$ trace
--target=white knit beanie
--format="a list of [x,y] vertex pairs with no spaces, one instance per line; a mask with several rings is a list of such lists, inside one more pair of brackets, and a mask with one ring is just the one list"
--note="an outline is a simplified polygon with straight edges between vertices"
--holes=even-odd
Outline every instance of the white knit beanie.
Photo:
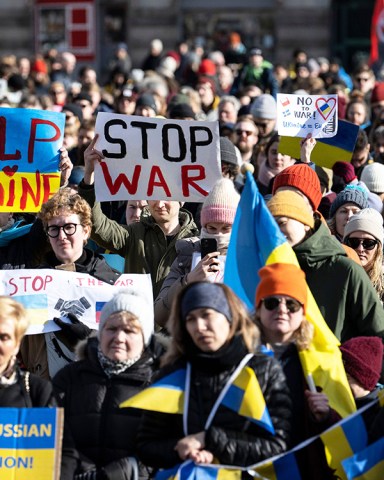
[[365,166],[362,172],[360,180],[365,183],[365,184],[370,191],[377,194],[384,193],[384,165],[376,162]]
[[370,234],[378,240],[383,245],[384,232],[383,225],[383,218],[381,214],[376,210],[372,208],[365,208],[355,214],[351,216],[345,227],[344,234],[344,241],[352,233],[357,231],[361,231]]
[[207,223],[215,222],[222,223],[233,224],[240,197],[234,186],[234,184],[232,180],[223,177],[216,182],[206,198],[201,209],[201,216],[200,220],[202,227],[206,227]]
[[143,335],[145,346],[149,344],[151,337],[154,332],[154,320],[153,305],[149,303],[148,299],[140,292],[127,289],[123,289],[114,295],[112,299],[105,304],[101,310],[98,334],[99,338],[107,320],[112,314],[125,311],[134,314],[140,323]]

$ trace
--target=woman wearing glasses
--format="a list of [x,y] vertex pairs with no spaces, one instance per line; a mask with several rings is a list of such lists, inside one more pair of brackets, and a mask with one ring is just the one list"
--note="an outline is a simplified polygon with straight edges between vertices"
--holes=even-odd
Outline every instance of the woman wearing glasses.
[[[62,188],[43,205],[38,215],[41,220],[52,250],[45,257],[44,261],[38,268],[50,268],[88,274],[102,281],[113,285],[121,274],[110,267],[102,256],[85,247],[90,235],[92,226],[91,217],[91,209],[85,200],[69,188]],[[29,370],[46,378],[51,377],[68,362],[74,360],[74,347],[78,340],[85,339],[91,331],[76,318],[69,316],[72,324],[65,323],[58,319],[54,320],[61,328],[60,332],[50,333],[44,335],[36,335],[28,336],[26,341],[22,347],[22,357],[24,362]],[[48,358],[47,354],[46,341],[48,346]]]
[[383,240],[384,236],[383,219],[379,212],[371,208],[366,208],[357,213],[352,216],[345,227],[344,236],[344,243],[354,249],[358,255],[362,265],[373,285],[381,301],[384,300],[383,258]]
[[[278,359],[283,368],[293,402],[293,416],[292,447],[311,437],[319,434],[340,419],[339,415],[330,408],[327,396],[322,393],[311,390],[307,380],[304,376],[298,352],[306,349],[310,346],[313,336],[313,327],[308,321],[305,316],[307,305],[307,286],[304,273],[298,266],[291,264],[275,263],[264,267],[259,270],[260,282],[257,289],[255,306],[256,310],[255,321],[261,331],[261,340],[265,350]],[[328,468],[321,443],[314,442],[306,451],[306,455],[299,458],[300,472],[303,478],[323,479],[334,478]]]
[[308,285],[325,320],[337,338],[343,342],[355,336],[376,336],[383,337],[384,327],[384,312],[379,299],[369,279],[360,265],[350,260],[340,242],[331,235],[326,225],[319,219],[314,220],[303,197],[297,193],[289,190],[277,192],[268,203],[268,207],[277,222],[280,229],[295,252],[301,269],[305,272]]

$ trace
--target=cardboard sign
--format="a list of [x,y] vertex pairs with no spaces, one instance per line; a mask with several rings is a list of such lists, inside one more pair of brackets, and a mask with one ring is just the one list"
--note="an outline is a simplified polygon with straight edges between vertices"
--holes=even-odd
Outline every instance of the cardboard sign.
[[0,408],[0,479],[5,480],[34,480],[38,479],[51,480],[59,480],[63,425],[63,409],[55,408]]
[[306,137],[310,132],[313,138],[319,138],[332,137],[337,134],[338,126],[338,110],[337,95],[309,95],[277,94],[277,126],[279,135],[294,137]]
[[52,269],[24,269],[22,270],[0,270],[0,294],[10,296],[24,305],[27,310],[31,323],[26,334],[35,334],[52,332],[60,329],[52,319],[56,317],[65,320],[68,313],[72,313],[90,328],[97,330],[101,310],[105,303],[111,299],[120,289],[130,289],[142,292],[148,299],[149,303],[153,304],[152,284],[150,274],[122,274],[113,286],[86,274]]
[[95,148],[103,153],[105,160],[95,167],[95,193],[98,201],[128,200],[166,200],[202,202],[216,181],[221,178],[220,148],[218,122],[211,122],[172,120],[106,113],[98,113],[96,121],[96,132],[99,136]]
[[65,120],[65,115],[57,112],[28,109],[0,108],[0,212],[36,212],[40,210],[41,205],[49,199],[60,187],[59,156],[59,149],[62,145]]

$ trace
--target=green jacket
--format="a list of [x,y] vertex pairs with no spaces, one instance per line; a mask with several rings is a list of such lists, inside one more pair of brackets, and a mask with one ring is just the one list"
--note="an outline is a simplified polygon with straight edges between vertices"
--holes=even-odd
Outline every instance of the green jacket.
[[154,298],[158,295],[162,284],[169,272],[172,264],[176,257],[175,245],[177,240],[198,235],[199,233],[191,214],[185,210],[180,210],[179,219],[181,227],[179,231],[168,245],[166,236],[151,216],[142,216],[140,222],[123,226],[108,218],[101,210],[100,203],[95,201],[95,193],[94,188],[90,188],[81,183],[79,187],[79,194],[86,199],[92,208],[93,224],[91,238],[100,246],[125,258],[124,273],[151,274]]
[[384,311],[379,298],[364,269],[346,256],[345,251],[337,240],[331,236],[326,226],[321,222],[316,222],[315,233],[301,243],[294,247],[300,266],[305,273],[308,285],[326,322],[341,342],[356,336],[377,336],[384,337]]

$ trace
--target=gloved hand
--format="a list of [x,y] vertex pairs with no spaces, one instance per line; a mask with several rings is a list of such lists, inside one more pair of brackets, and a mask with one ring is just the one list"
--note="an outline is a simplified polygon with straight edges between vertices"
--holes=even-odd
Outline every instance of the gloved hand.
[[80,340],[84,340],[91,334],[92,330],[78,319],[74,314],[68,313],[67,316],[71,323],[65,323],[59,318],[54,317],[53,321],[62,329],[60,331],[54,332],[57,338],[66,345],[70,348],[74,347]]

